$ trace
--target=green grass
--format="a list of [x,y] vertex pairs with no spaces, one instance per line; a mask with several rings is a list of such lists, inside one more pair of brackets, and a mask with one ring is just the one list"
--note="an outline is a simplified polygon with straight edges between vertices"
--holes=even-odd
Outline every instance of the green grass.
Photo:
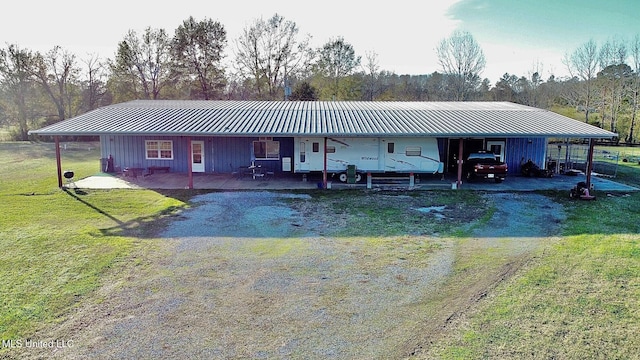
[[491,358],[530,359],[636,359],[640,350],[640,286],[640,193],[627,196],[604,197],[592,202],[578,202],[566,200],[565,194],[555,194],[569,212],[562,240],[549,249],[514,279],[498,289],[494,297],[483,303],[475,314],[455,333],[434,346],[432,356],[443,359],[484,359]]
[[[137,248],[152,246],[142,238],[153,236],[153,222],[185,204],[176,200],[148,190],[135,190],[64,191],[57,188],[54,146],[49,144],[13,143],[0,143],[0,245],[3,250],[0,254],[0,290],[2,306],[0,313],[0,339],[19,339],[27,336],[39,328],[60,321],[68,310],[101,285],[104,276],[109,270],[119,268]],[[88,146],[62,152],[63,169],[73,169],[78,178],[99,172],[99,151]]]

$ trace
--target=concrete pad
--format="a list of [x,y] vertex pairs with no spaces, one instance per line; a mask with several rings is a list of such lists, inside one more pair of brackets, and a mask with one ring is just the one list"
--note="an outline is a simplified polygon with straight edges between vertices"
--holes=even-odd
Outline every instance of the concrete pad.
[[93,189],[140,189],[141,187],[133,183],[126,181],[119,177],[106,174],[102,175],[96,176],[90,176],[86,178],[81,179],[71,184],[67,184],[66,188]]
[[[317,189],[322,187],[321,179],[309,176],[305,182],[301,175],[282,175],[267,179],[246,177],[239,178],[230,174],[194,174],[193,181],[193,189],[230,190],[278,190]],[[75,187],[83,189],[120,189],[124,188],[133,189],[188,189],[188,174],[172,173],[166,174],[156,174],[134,178],[125,178],[115,175],[104,174],[88,177],[75,182]],[[570,191],[579,181],[586,181],[586,177],[583,173],[576,176],[558,175],[551,178],[531,178],[519,176],[508,177],[504,182],[482,181],[463,182],[461,189],[488,191],[524,191],[551,190]],[[435,176],[433,177],[423,177],[410,186],[409,178],[404,179],[400,178],[397,182],[375,182],[372,187],[376,189],[393,189],[404,188],[412,190],[437,190],[452,189],[455,178],[448,176]],[[640,189],[613,181],[602,177],[592,176],[592,183],[596,191],[628,192],[639,191]],[[332,181],[330,189],[366,189],[368,183],[348,184]]]

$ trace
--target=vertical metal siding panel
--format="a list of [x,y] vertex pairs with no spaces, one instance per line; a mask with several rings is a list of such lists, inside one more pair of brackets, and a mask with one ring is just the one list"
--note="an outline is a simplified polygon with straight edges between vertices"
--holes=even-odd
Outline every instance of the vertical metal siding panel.
[[251,145],[254,138],[228,137],[214,137],[216,172],[227,173],[241,166],[246,166],[251,164]]
[[506,161],[509,167],[509,171],[511,175],[520,175],[521,167],[521,163],[530,159],[542,168],[545,164],[546,148],[547,138],[517,138],[515,139],[507,139],[506,150]]
[[[101,158],[107,158],[109,155],[110,148],[109,147],[109,137],[104,135],[99,136],[100,142],[100,148]],[[101,166],[102,168],[102,163]]]

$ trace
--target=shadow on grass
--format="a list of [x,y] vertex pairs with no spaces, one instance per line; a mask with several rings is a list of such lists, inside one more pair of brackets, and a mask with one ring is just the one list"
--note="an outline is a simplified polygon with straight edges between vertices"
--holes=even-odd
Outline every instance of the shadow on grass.
[[80,189],[76,189],[72,192],[67,188],[63,188],[63,191],[76,200],[82,203],[90,208],[95,211],[105,216],[119,225],[123,225],[123,222],[115,217],[99,208],[80,198],[81,195],[86,195],[87,193]]
[[168,218],[176,214],[183,207],[175,206],[170,207],[156,214],[140,217],[127,221],[123,221],[90,203],[81,198],[82,195],[88,194],[80,189],[73,189],[73,192],[68,189],[63,189],[68,195],[100,214],[108,218],[118,225],[111,227],[99,230],[102,236],[119,236],[145,238],[151,238],[156,237],[158,233],[162,230],[167,223]]

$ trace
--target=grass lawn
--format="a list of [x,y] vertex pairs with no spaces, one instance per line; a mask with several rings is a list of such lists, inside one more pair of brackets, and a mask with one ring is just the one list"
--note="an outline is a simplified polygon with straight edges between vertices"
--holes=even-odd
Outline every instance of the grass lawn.
[[[0,340],[23,339],[39,328],[54,323],[73,306],[101,285],[101,276],[125,260],[138,249],[154,245],[143,239],[151,233],[150,223],[184,204],[180,201],[169,198],[152,191],[137,191],[133,197],[127,190],[68,192],[57,189],[55,152],[53,144],[11,143],[0,142],[0,246],[3,250],[0,254],[0,290],[2,307],[0,311]],[[80,177],[98,173],[100,164],[98,149],[85,145],[64,151],[62,157],[63,169],[72,169]]]
[[[565,192],[546,192],[548,196],[563,204],[567,213],[560,240],[540,253],[515,275],[491,291],[459,321],[442,332],[442,337],[429,347],[427,357],[443,359],[587,359],[634,359],[640,351],[640,273],[640,194],[605,196],[599,193],[598,200],[590,202],[570,200]],[[195,192],[177,191],[169,197],[150,190],[107,190],[63,191],[57,188],[54,147],[50,144],[0,143],[0,245],[4,249],[0,254],[0,289],[2,308],[0,312],[0,340],[25,339],[39,329],[54,326],[72,309],[84,299],[91,298],[109,274],[118,274],[131,266],[145,266],[138,254],[145,254],[154,248],[153,235],[158,222],[182,207]],[[427,224],[388,221],[387,217],[402,218],[404,214],[393,208],[372,212],[370,207],[344,200],[331,214],[342,214],[346,237],[364,233],[401,236],[409,232],[426,233],[443,230],[462,242],[472,240],[467,232],[456,227],[432,228]],[[99,172],[99,152],[86,146],[63,151],[63,168],[73,170],[79,178]],[[458,206],[456,213],[469,216],[458,221],[486,222],[492,214],[467,214],[464,206],[480,201],[476,194],[464,191],[453,194],[446,192],[436,194],[443,205]],[[280,241],[273,246],[252,248],[256,253],[274,257],[290,251],[297,244]],[[467,261],[490,268],[498,254],[488,253],[483,256],[469,252]],[[640,183],[640,166],[623,165],[624,181],[633,185]],[[393,199],[365,192],[375,208]],[[460,299],[444,293],[435,295],[443,306]],[[456,285],[466,288],[479,280],[470,274]],[[378,241],[369,244],[378,247],[382,260],[390,244]],[[356,220],[361,214],[376,220],[373,224]],[[323,193],[317,196],[341,196],[339,192]],[[420,245],[407,241],[406,246],[413,249]]]
[[[502,286],[452,333],[433,347],[429,358],[452,359],[637,359],[640,355],[640,283],[640,194],[602,197],[593,202],[577,202],[566,199],[566,194],[550,194],[563,204],[569,213],[560,242],[541,255],[517,276]],[[635,170],[635,178],[640,177],[640,171]]]

